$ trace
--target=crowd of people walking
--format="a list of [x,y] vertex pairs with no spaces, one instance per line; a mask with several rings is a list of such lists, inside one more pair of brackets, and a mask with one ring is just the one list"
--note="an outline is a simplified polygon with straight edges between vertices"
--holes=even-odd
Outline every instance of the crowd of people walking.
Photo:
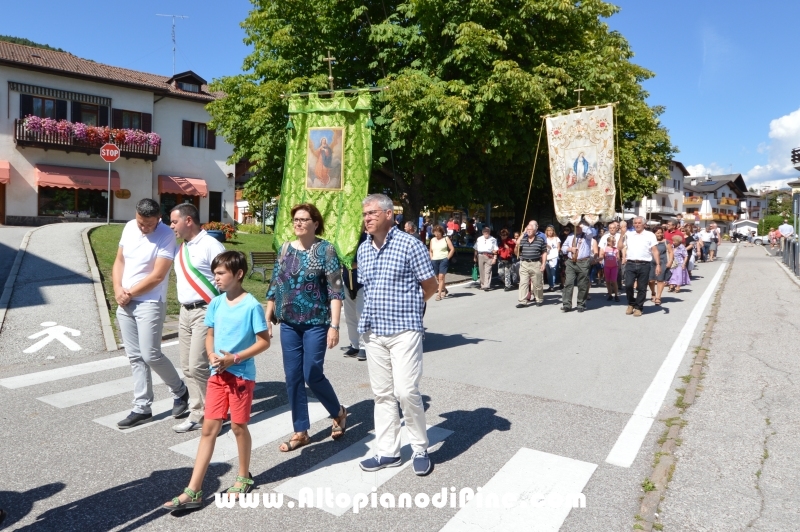
[[[606,301],[620,303],[620,290],[624,289],[627,305],[626,314],[641,317],[648,297],[654,305],[661,306],[664,292],[677,293],[691,282],[691,273],[699,262],[713,262],[716,258],[722,232],[714,222],[705,228],[678,219],[649,227],[641,216],[629,219],[591,226],[585,223],[563,227],[559,237],[554,226],[548,225],[543,233],[534,219],[528,223],[523,234],[510,238],[507,228],[500,229],[499,241],[493,237],[488,226],[483,227],[482,236],[475,241],[473,259],[479,270],[478,282],[481,290],[491,290],[492,268],[496,263],[499,277],[506,291],[513,290],[517,284],[518,296],[517,307],[542,306],[545,281],[549,292],[561,291],[561,311],[584,313],[591,286],[606,285]],[[573,308],[573,295],[577,290],[577,298]],[[433,232],[442,231],[437,225]]]

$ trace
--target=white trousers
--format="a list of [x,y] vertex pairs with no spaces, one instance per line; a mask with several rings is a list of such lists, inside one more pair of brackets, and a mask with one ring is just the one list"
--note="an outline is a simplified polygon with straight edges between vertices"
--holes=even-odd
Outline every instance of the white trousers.
[[349,344],[352,348],[364,349],[364,343],[360,336],[357,329],[359,320],[364,306],[364,289],[362,288],[357,291],[357,296],[355,300],[351,298],[347,289],[345,289],[345,295],[343,303],[343,310],[345,322],[347,329]]
[[429,444],[423,403],[419,388],[423,365],[422,361],[423,349],[422,345],[423,333],[419,331],[405,331],[388,336],[378,336],[371,330],[362,335],[365,346],[371,386],[375,396],[374,417],[376,439],[374,449],[376,455],[387,457],[399,457],[401,446],[398,402],[402,412],[410,444],[414,452],[426,452]]

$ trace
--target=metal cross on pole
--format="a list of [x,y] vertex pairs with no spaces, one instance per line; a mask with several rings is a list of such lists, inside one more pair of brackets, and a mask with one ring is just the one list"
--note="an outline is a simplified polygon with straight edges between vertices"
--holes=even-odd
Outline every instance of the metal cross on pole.
[[336,59],[332,57],[330,49],[328,49],[328,57],[327,57],[322,60],[328,62],[329,68],[329,76],[328,78],[330,90],[333,91],[334,89],[333,81],[334,79],[332,73],[332,63]]
[[578,94],[578,100],[577,107],[580,107],[581,105],[581,94],[585,89],[580,88],[580,86],[579,84],[579,89],[574,90],[573,92],[577,92]]

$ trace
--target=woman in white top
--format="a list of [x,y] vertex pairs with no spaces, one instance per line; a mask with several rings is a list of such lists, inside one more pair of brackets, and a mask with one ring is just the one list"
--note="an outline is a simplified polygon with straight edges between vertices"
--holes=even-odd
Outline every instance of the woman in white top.
[[455,249],[449,237],[446,236],[444,228],[440,225],[436,225],[432,230],[433,235],[430,241],[429,250],[433,268],[438,280],[438,287],[436,300],[440,300],[449,294],[445,286],[445,279],[449,264],[449,260],[454,256]]
[[555,291],[555,287],[558,274],[559,251],[561,246],[561,240],[557,237],[553,225],[548,225],[545,231],[547,248],[546,274],[549,285],[549,291],[551,292]]

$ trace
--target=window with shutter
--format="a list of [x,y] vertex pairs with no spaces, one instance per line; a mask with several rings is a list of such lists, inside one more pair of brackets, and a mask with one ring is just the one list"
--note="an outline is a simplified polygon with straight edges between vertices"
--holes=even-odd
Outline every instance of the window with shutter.
[[55,120],[67,120],[67,100],[55,100]]
[[213,129],[208,129],[207,132],[206,149],[216,150],[216,131]]
[[71,118],[70,118],[73,123],[78,123],[82,122],[81,115],[81,103],[76,101],[72,101],[71,110]]
[[24,118],[29,115],[33,114],[33,96],[25,94],[20,94],[20,119]]
[[182,146],[193,146],[193,123],[189,121],[184,120],[182,123]]
[[123,110],[113,108],[111,111],[111,127],[115,129],[119,129],[123,127]]
[[109,126],[109,106],[99,106],[98,119],[98,126]]
[[152,132],[152,114],[146,113],[141,113],[141,129],[148,133]]
[[207,136],[208,138],[206,124],[197,123],[193,124],[195,135],[193,147],[206,148]]

